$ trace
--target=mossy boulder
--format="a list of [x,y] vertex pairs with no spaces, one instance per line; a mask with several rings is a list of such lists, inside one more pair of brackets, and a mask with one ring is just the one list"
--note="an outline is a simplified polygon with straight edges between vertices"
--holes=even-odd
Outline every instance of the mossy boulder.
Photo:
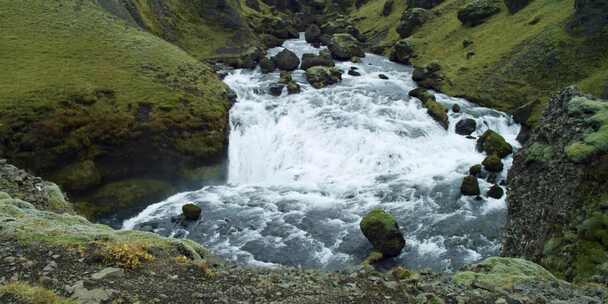
[[398,256],[405,245],[405,241],[397,223],[394,217],[390,214],[381,209],[374,209],[363,218],[360,224],[360,228],[364,235],[372,244],[375,250],[382,253],[384,257],[393,257]]
[[558,280],[548,271],[541,266],[527,260],[515,258],[491,257],[480,263],[465,267],[465,271],[457,272],[453,277],[454,282],[461,285],[470,286],[474,283],[493,288],[497,288],[507,290],[518,284],[524,283],[545,282],[558,282]]
[[349,60],[354,57],[365,57],[365,54],[359,42],[352,35],[348,34],[334,34],[331,39],[328,46],[329,49],[333,58],[337,60]]
[[272,59],[264,57],[264,58],[261,59],[259,64],[260,66],[261,72],[265,74],[268,73],[275,71],[276,67],[276,65],[274,61]]
[[494,15],[500,13],[500,5],[497,1],[493,0],[473,0],[468,2],[465,6],[458,11],[457,17],[461,21],[463,25],[473,27],[481,24],[489,18]]
[[424,103],[430,100],[434,100],[435,98],[433,94],[427,90],[423,88],[415,88],[417,89],[410,90],[408,93],[409,96],[417,98]]
[[438,62],[434,61],[424,67],[420,67],[416,66],[412,74],[412,79],[421,87],[438,91],[441,91],[441,85],[444,78],[441,72],[442,67]]
[[477,164],[472,166],[469,168],[469,175],[476,177],[479,177],[482,172],[482,166],[481,164]]
[[316,24],[312,24],[310,25],[309,25],[305,32],[305,41],[311,44],[320,43],[321,34],[321,29]]
[[476,130],[477,126],[476,121],[473,119],[469,118],[465,118],[458,121],[455,126],[455,132],[460,135],[467,136],[472,134]]
[[449,119],[447,113],[447,109],[433,98],[423,102],[423,106],[427,109],[427,113],[445,129],[447,130],[449,125]]
[[512,146],[499,134],[491,130],[487,130],[482,136],[478,138],[477,145],[477,150],[481,152],[485,152],[489,155],[495,155],[501,158],[503,158],[507,156],[513,152]]
[[390,54],[390,60],[396,62],[404,64],[409,64],[411,59],[414,55],[414,49],[411,41],[406,39],[402,39],[397,42],[393,47]]
[[476,196],[480,194],[480,190],[478,180],[475,176],[469,175],[464,178],[461,185],[460,190],[462,195],[469,196]]
[[331,85],[338,83],[342,80],[342,72],[334,67],[315,66],[306,70],[306,77],[308,81],[314,88],[319,89]]
[[292,71],[298,68],[300,64],[300,60],[297,55],[293,52],[287,49],[284,49],[272,58],[273,61],[280,70],[287,71]]
[[504,190],[498,185],[494,185],[487,191],[486,195],[491,198],[498,199],[502,198],[504,194]]
[[485,170],[489,171],[490,172],[496,172],[494,173],[500,172],[503,170],[504,166],[502,162],[501,158],[494,154],[488,156],[483,160],[482,164]]
[[334,61],[333,60],[330,55],[325,54],[321,54],[317,55],[309,53],[303,54],[302,61],[300,68],[303,70],[306,70],[311,67],[315,66],[319,66],[334,67],[335,65]]
[[185,219],[191,221],[195,221],[199,219],[201,215],[202,211],[200,207],[194,204],[190,203],[183,206],[182,207],[182,213]]
[[422,8],[409,8],[404,12],[396,29],[397,32],[401,38],[406,38],[410,36],[419,28],[429,20],[432,16],[432,12]]

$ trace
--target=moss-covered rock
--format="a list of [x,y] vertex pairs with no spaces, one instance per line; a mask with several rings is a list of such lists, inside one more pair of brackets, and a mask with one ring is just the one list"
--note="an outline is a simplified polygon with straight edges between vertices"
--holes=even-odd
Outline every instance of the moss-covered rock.
[[404,64],[409,64],[411,59],[414,55],[414,51],[410,41],[406,39],[402,39],[397,42],[393,47],[390,54],[390,60],[396,62]]
[[489,155],[495,155],[501,158],[503,158],[507,156],[513,152],[512,146],[499,134],[491,130],[487,130],[477,141],[477,149],[481,152],[485,152]]
[[486,195],[491,198],[498,199],[502,198],[504,194],[504,191],[501,187],[497,185],[493,185],[487,192]]
[[503,170],[504,166],[502,162],[501,158],[494,154],[488,156],[483,160],[482,164],[485,170],[489,171],[490,172],[500,172]]
[[459,20],[466,26],[476,26],[482,23],[487,19],[492,16],[500,12],[500,7],[498,2],[493,0],[472,0],[466,4],[463,8],[459,10],[457,15]]
[[328,47],[330,51],[333,58],[339,60],[349,60],[354,57],[365,57],[365,54],[358,41],[357,41],[351,34],[334,34],[332,37]]
[[325,54],[321,54],[317,55],[309,53],[303,54],[302,61],[300,68],[303,70],[306,70],[311,67],[315,66],[319,66],[334,67],[335,65],[334,61],[333,60],[330,55]]
[[306,70],[306,77],[308,81],[314,88],[319,89],[331,85],[338,83],[342,78],[342,73],[337,69],[333,67],[314,66]]
[[480,284],[483,286],[498,288],[506,290],[510,289],[516,284],[528,282],[558,282],[558,280],[548,271],[541,266],[527,260],[514,258],[491,257],[480,263],[468,266],[466,271],[457,272],[452,279],[458,284],[470,286],[474,283]]
[[447,109],[433,98],[423,102],[423,107],[427,108],[427,113],[445,129],[447,130],[449,125],[449,118],[447,114]]
[[405,245],[405,241],[397,223],[394,217],[381,209],[374,209],[363,218],[360,224],[360,229],[366,237],[372,244],[376,250],[382,253],[386,257],[391,257],[398,256]]
[[419,28],[425,23],[432,17],[432,13],[426,9],[420,8],[410,8],[404,11],[399,24],[396,29],[396,30],[400,37],[406,38],[410,36]]
[[476,196],[480,194],[480,190],[478,181],[476,177],[471,175],[464,177],[460,189],[462,195],[469,196]]
[[284,71],[292,71],[298,68],[300,64],[300,60],[296,54],[291,51],[287,49],[284,49],[276,55],[272,59],[278,68]]
[[202,211],[200,207],[194,204],[190,203],[183,206],[182,207],[182,213],[184,217],[186,220],[195,221],[199,219]]
[[594,156],[608,152],[608,102],[600,100],[596,100],[582,96],[578,96],[571,99],[568,103],[568,114],[574,118],[583,121],[588,128],[584,133],[582,140],[571,143],[566,148],[566,154],[573,162],[584,162]]
[[477,177],[481,174],[482,170],[482,166],[481,164],[477,164],[472,166],[469,168],[469,175]]
[[455,128],[455,132],[460,135],[467,136],[472,134],[477,128],[477,124],[475,120],[470,118],[466,118],[459,120],[456,124]]

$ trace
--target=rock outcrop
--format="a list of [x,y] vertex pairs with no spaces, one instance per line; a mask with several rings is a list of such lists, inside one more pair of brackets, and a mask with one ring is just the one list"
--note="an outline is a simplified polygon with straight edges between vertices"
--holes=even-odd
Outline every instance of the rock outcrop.
[[314,66],[306,70],[306,77],[308,81],[314,88],[319,89],[331,85],[338,83],[342,80],[342,72],[337,69],[333,67]]

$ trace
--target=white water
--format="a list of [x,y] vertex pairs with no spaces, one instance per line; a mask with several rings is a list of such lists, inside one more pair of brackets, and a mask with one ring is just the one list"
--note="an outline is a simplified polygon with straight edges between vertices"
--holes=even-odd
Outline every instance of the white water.
[[[135,217],[124,222],[124,228],[131,229],[149,224],[160,234],[191,238],[204,244],[217,254],[241,263],[257,265],[284,265],[340,269],[359,263],[372,248],[359,231],[360,217],[373,208],[380,207],[395,215],[406,237],[407,244],[401,256],[393,261],[415,268],[451,269],[496,253],[499,248],[499,236],[505,217],[505,200],[462,198],[458,187],[470,166],[482,162],[484,155],[475,151],[475,141],[453,133],[458,119],[469,117],[479,122],[475,137],[489,128],[501,134],[515,147],[519,126],[503,113],[473,105],[464,100],[437,94],[438,100],[449,108],[454,104],[461,105],[462,113],[450,113],[450,126],[447,132],[429,117],[419,100],[408,98],[407,93],[416,86],[411,79],[412,68],[392,63],[383,57],[368,55],[361,64],[339,63],[338,67],[346,71],[352,66],[357,67],[362,77],[343,75],[343,82],[336,86],[315,91],[306,81],[302,71],[295,71],[294,78],[302,87],[302,94],[271,97],[264,88],[278,80],[278,73],[264,75],[257,71],[235,70],[224,81],[237,92],[238,101],[230,112],[229,180],[226,186],[209,186],[197,191],[177,194],[167,200],[150,206]],[[197,203],[203,210],[203,217],[198,223],[185,227],[171,223],[170,218],[180,213],[181,206],[190,202]],[[318,51],[301,40],[290,40],[284,46],[298,54]],[[480,180],[483,194],[492,185]],[[379,73],[387,75],[390,80],[380,80]],[[511,159],[506,159],[505,168],[511,167]],[[506,178],[505,170],[499,180]]]

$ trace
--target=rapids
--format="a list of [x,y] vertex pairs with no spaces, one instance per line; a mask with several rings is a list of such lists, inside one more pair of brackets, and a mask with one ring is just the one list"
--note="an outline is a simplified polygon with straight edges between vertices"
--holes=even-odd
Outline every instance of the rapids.
[[[506,114],[470,103],[465,100],[437,94],[438,101],[450,109],[453,104],[461,105],[461,113],[449,112],[450,126],[447,132],[428,115],[418,99],[408,97],[408,91],[417,86],[411,79],[412,67],[395,64],[380,56],[369,54],[360,63],[342,62],[336,65],[345,72],[354,65],[363,76],[355,77],[344,74],[341,84],[316,91],[307,83],[302,70],[294,72],[293,77],[303,87],[300,94],[272,97],[267,92],[267,87],[278,80],[279,73],[263,74],[258,70],[233,70],[224,80],[238,94],[238,101],[230,111],[228,178],[226,185],[206,186],[197,191],[176,194],[164,201],[151,205],[139,214],[123,223],[123,229],[142,229],[173,237],[186,237],[201,243],[218,255],[241,264],[263,266],[284,265],[332,270],[348,268],[360,264],[372,247],[360,232],[359,223],[364,214],[374,208],[381,207],[394,215],[406,237],[406,247],[400,256],[386,263],[387,267],[397,262],[411,268],[428,268],[448,271],[497,253],[500,248],[500,234],[506,218],[505,199],[462,197],[458,188],[470,166],[481,162],[485,156],[475,150],[475,141],[454,133],[455,123],[462,118],[474,118],[479,125],[473,136],[479,136],[489,128],[501,134],[515,147],[520,147],[515,139],[520,127]],[[204,212],[200,221],[184,226],[171,221],[181,212],[181,206],[191,202],[198,204]],[[283,46],[298,54],[319,52],[302,39],[287,41]],[[512,161],[509,157],[499,181],[504,181]],[[482,194],[492,185],[480,179]],[[377,76],[382,73],[390,78],[384,81]],[[283,48],[268,51],[272,56]]]

